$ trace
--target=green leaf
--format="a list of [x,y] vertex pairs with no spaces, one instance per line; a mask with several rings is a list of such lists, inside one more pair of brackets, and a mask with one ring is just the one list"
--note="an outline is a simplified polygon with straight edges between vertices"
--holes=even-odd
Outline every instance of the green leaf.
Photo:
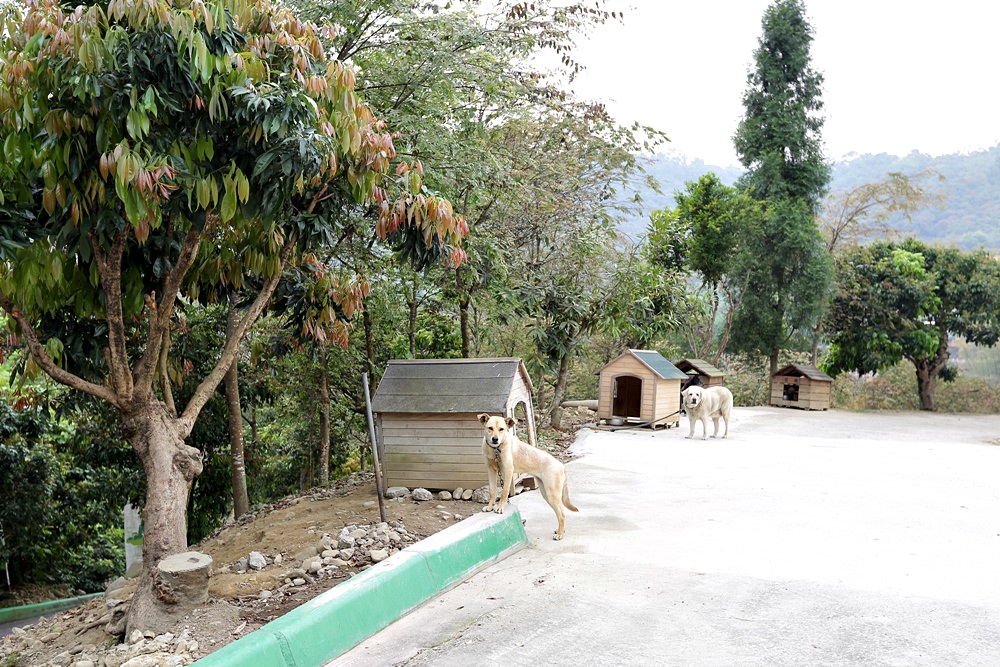
[[229,186],[231,187],[226,187],[222,202],[221,211],[221,217],[224,222],[228,222],[234,217],[237,206],[237,195],[235,186]]

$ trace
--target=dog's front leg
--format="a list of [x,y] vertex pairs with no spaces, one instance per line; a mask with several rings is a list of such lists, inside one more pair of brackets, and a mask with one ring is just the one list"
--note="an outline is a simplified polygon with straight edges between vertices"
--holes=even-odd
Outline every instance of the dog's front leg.
[[508,461],[504,459],[501,466],[500,475],[502,482],[502,486],[500,499],[495,512],[501,514],[504,512],[511,490],[513,479],[513,460]]
[[481,510],[485,512],[493,511],[496,505],[497,491],[497,481],[498,475],[496,470],[492,466],[488,465],[488,476],[489,498],[488,504]]

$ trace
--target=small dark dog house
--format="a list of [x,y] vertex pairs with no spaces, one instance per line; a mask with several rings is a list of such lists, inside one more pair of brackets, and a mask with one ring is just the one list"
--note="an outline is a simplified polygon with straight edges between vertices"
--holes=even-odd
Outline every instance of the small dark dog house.
[[[536,444],[532,383],[523,362],[517,358],[484,358],[480,359],[418,360],[390,360],[372,400],[377,444],[386,486],[451,490],[456,488],[475,489],[488,483],[487,474],[482,452],[483,430],[477,414],[483,413],[524,418],[527,434],[520,437],[532,445]],[[524,413],[516,414],[520,406]]]
[[683,359],[675,364],[676,368],[683,372],[689,377],[696,375],[699,377],[700,385],[704,387],[724,385],[725,375],[723,371],[703,360],[699,359]]
[[814,366],[799,364],[791,364],[775,372],[771,379],[770,405],[775,406],[796,408],[808,410],[825,410],[830,409],[833,379]]
[[680,384],[689,377],[656,351],[630,349],[600,368],[599,375],[598,419],[613,423],[618,421],[670,427],[679,423],[680,401]]

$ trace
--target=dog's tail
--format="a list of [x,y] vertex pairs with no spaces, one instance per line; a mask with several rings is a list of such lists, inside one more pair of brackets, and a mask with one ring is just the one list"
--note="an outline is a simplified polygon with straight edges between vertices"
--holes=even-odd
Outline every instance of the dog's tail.
[[570,500],[568,492],[568,483],[563,485],[562,496],[562,504],[568,509],[575,512],[579,511],[578,509]]

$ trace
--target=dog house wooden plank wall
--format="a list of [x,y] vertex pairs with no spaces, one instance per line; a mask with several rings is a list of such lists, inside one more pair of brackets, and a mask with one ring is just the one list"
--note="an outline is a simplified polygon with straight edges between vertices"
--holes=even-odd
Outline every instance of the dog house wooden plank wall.
[[770,405],[775,406],[796,408],[808,410],[826,410],[830,408],[833,379],[814,366],[799,364],[791,364],[775,372],[771,379]]
[[723,371],[703,360],[699,359],[683,359],[675,364],[676,368],[680,370],[689,376],[694,375],[698,375],[701,381],[701,386],[706,387],[724,385],[725,376]]
[[477,488],[488,483],[482,452],[483,430],[477,416],[484,413],[525,418],[528,442],[536,445],[532,383],[523,362],[517,358],[484,358],[478,359],[420,360],[390,360],[372,400],[377,444],[387,486],[449,490],[457,488]]
[[656,351],[629,349],[601,368],[599,374],[598,419],[608,421],[617,417],[632,423],[651,423],[651,425],[668,427],[679,424],[680,396],[680,385],[688,376]]

